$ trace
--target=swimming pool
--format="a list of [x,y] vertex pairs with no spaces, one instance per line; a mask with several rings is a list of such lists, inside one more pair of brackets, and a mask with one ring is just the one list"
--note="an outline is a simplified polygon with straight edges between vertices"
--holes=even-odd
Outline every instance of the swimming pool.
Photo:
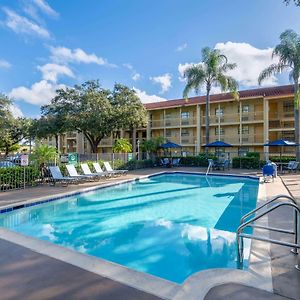
[[6,213],[0,214],[0,225],[15,231],[44,240],[113,262],[181,284],[187,277],[196,272],[212,268],[236,268],[236,249],[235,232],[241,217],[256,206],[256,202],[258,190],[258,180],[240,177],[224,176],[209,176],[181,173],[171,173],[151,177],[110,187],[99,189],[39,205],[23,208]]

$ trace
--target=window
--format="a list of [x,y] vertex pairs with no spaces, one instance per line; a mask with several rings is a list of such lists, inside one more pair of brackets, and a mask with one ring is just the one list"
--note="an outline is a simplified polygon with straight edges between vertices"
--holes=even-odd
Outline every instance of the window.
[[186,129],[182,129],[181,134],[182,137],[185,137],[190,135],[189,131]]
[[[249,134],[249,126],[247,125],[243,125],[242,128],[242,134]],[[238,134],[240,134],[240,127],[238,127]]]
[[224,135],[225,133],[225,132],[224,128],[220,127],[221,128],[217,127],[215,129],[215,135]]
[[171,114],[166,114],[165,117],[166,120],[165,123],[166,126],[170,126],[171,124]]
[[181,116],[182,119],[186,119],[190,118],[190,112],[183,112],[182,111]]
[[286,112],[293,112],[294,108],[293,101],[284,101],[283,104],[283,111]]
[[222,108],[216,108],[215,111],[215,115],[218,117],[223,117],[224,115],[224,109]]
[[166,130],[166,137],[171,137],[172,135],[172,131],[170,130]]
[[250,109],[249,105],[242,105],[242,113],[249,113]]

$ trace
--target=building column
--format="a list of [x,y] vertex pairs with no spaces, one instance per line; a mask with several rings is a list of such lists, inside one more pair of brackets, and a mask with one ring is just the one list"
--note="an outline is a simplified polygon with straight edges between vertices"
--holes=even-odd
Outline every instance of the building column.
[[182,135],[181,137],[182,131],[182,124],[181,120],[182,122],[181,117],[182,109],[180,106],[179,111],[179,119],[178,117],[179,121],[179,142],[180,146],[182,143]]
[[201,133],[201,112],[200,105],[197,105],[196,108],[196,140],[196,147],[197,153],[199,153],[201,148],[201,138],[202,140]]
[[[263,128],[263,140],[264,144],[268,143],[269,141],[269,100],[267,99],[263,99],[263,115],[264,119]],[[268,160],[269,158],[269,146],[264,146],[264,150],[265,160]]]
[[84,145],[83,134],[79,132],[77,132],[76,135],[76,143],[77,153],[80,154],[84,154]]
[[163,120],[164,124],[163,133],[163,137],[166,138],[166,113],[164,108],[163,113]]
[[132,148],[133,154],[136,158],[137,149],[136,144],[136,128],[133,128],[132,133]]
[[146,132],[146,139],[149,140],[151,139],[151,127],[150,118],[150,114],[148,111],[148,118]]
[[239,144],[241,148],[242,145],[242,104],[240,100],[239,103],[239,134],[240,132],[239,137]]

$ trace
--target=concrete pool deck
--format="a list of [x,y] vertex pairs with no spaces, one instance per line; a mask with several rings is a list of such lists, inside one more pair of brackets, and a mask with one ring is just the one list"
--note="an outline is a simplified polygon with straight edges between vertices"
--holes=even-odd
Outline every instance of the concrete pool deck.
[[[68,294],[67,286],[62,288],[61,282],[67,282],[72,273],[70,269],[65,266],[72,266],[65,263],[35,252],[16,244],[0,239],[0,250],[2,259],[0,259],[1,283],[6,282],[6,284],[0,284],[0,296],[7,296],[2,299],[18,299],[18,297],[13,297],[11,292],[18,292],[24,295],[23,299],[36,299],[31,297],[25,298],[26,287],[31,296],[40,290],[45,292],[38,299],[94,299],[93,296],[103,299],[160,299],[150,293],[146,293],[137,289],[123,285],[114,281],[92,273],[79,268],[75,269],[78,273],[82,272],[82,276],[88,281],[97,282],[102,280],[103,284],[98,283],[94,286],[87,283],[85,288],[80,280],[80,276],[73,279],[71,291],[78,291],[73,294]],[[258,299],[284,299],[281,297],[287,297],[291,299],[299,299],[300,274],[292,267],[295,263],[295,257],[287,248],[271,245],[273,290],[276,295],[258,290],[255,297],[255,291],[250,288],[244,287],[244,298],[233,298],[241,295],[236,285],[225,285],[226,293],[231,295],[231,299],[253,299],[251,298],[245,298],[247,294],[252,297]],[[87,187],[92,187],[100,183],[89,183],[84,185],[64,187],[54,187],[44,186],[17,191],[7,192],[0,194],[0,208],[22,202],[40,199],[50,195],[53,196],[77,191]],[[277,194],[287,193],[286,189],[279,178],[273,183],[265,184],[267,199]],[[131,172],[125,177],[121,178],[109,179],[108,182],[115,182],[124,179],[131,179],[150,174],[166,170],[167,169],[148,169]],[[24,268],[24,272],[30,272],[30,286],[22,276],[13,276],[13,271],[18,269],[18,266]],[[206,299],[220,299],[217,296],[222,286],[210,289]],[[248,170],[234,170],[230,173],[248,175],[256,175],[256,171],[252,172]],[[176,170],[183,171],[204,171],[204,169],[196,168],[174,168],[170,171]],[[289,216],[288,212],[284,212],[279,217],[286,221]],[[275,215],[269,219],[269,224],[273,222],[277,223],[278,217]],[[13,254],[15,250],[22,259],[14,259]],[[83,290],[90,293],[91,297],[84,297]],[[45,283],[41,278],[42,277],[51,274]],[[42,262],[50,258],[45,267]],[[33,261],[25,258],[30,256],[35,258]],[[44,269],[48,271],[42,276],[41,272]],[[131,297],[125,298],[124,294],[125,292]],[[99,286],[99,290],[95,291],[95,286]],[[124,291],[119,294],[115,292],[119,290]],[[31,267],[37,265],[41,267],[35,268]],[[61,290],[56,288],[56,285],[61,287]],[[19,253],[25,253],[23,256]],[[214,294],[216,298],[212,298]],[[66,295],[73,295],[69,297]]]

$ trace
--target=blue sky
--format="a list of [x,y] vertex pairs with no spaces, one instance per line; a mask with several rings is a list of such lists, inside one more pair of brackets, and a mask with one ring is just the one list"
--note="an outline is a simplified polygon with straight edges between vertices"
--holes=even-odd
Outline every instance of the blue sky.
[[[180,98],[185,84],[182,78],[182,72],[189,64],[199,62],[202,48],[206,46],[219,48],[233,62],[237,63],[238,67],[232,74],[239,82],[241,90],[257,86],[257,77],[260,71],[272,62],[270,56],[281,32],[290,27],[300,34],[300,8],[293,5],[285,6],[282,0],[165,0],[115,0],[111,1],[97,0],[0,0],[0,91],[15,99],[14,113],[34,117],[40,114],[40,105],[48,103],[58,87],[70,86],[91,79],[99,79],[103,86],[111,88],[116,81],[135,88],[143,102]],[[288,84],[286,75],[266,81],[265,85]]]

